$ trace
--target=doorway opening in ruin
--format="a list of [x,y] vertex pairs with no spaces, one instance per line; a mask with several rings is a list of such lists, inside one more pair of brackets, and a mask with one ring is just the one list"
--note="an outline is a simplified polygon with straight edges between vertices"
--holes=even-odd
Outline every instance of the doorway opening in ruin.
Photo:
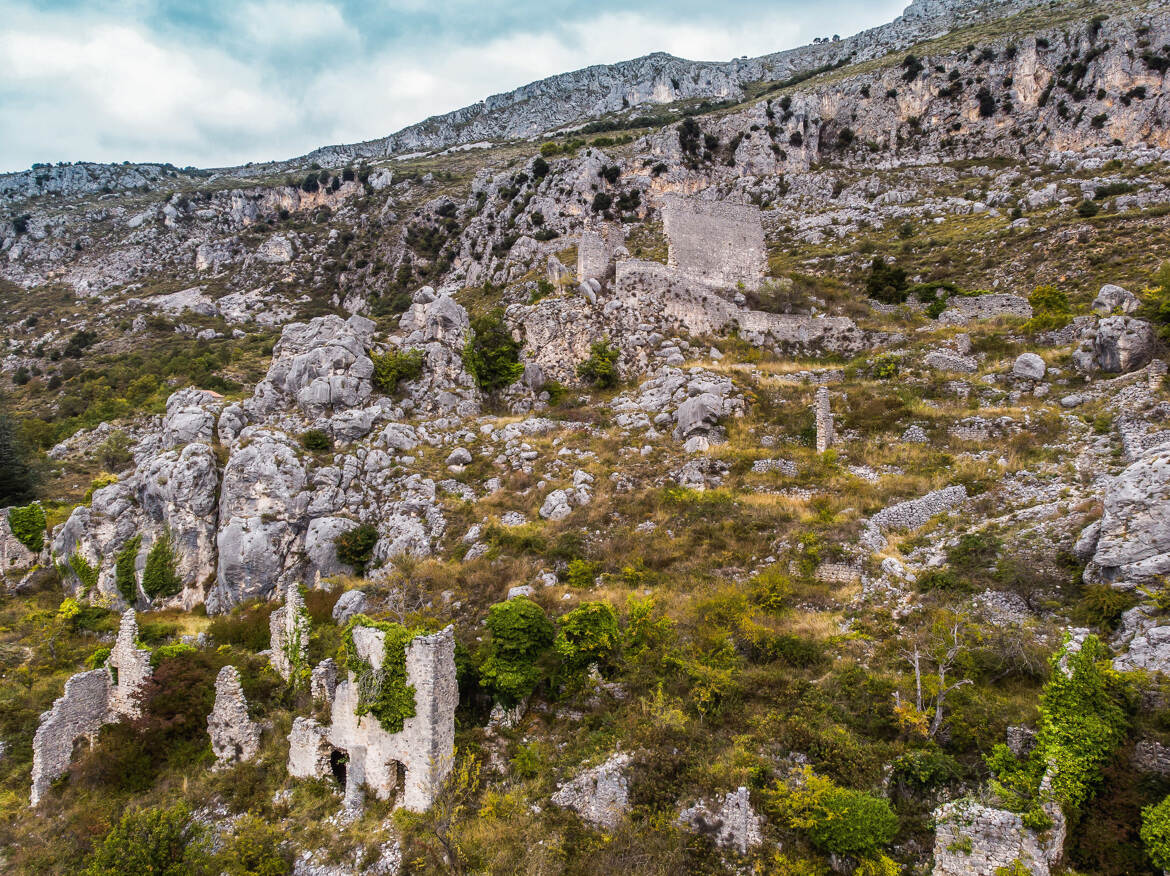
[[346,786],[347,766],[349,759],[348,755],[344,752],[338,749],[332,749],[330,756],[330,770],[335,780],[343,790]]

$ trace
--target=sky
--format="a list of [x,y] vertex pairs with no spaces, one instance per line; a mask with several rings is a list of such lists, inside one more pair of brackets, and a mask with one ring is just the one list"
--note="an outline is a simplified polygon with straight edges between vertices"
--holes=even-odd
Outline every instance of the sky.
[[545,0],[211,0],[201,3],[158,0],[0,0],[0,172],[27,169],[33,162],[86,161],[156,161],[207,168],[294,157],[320,146],[379,138],[408,125],[550,75],[661,51],[696,60],[723,60],[778,51],[837,33],[843,37],[894,19],[908,0],[632,0],[594,0],[588,3]]

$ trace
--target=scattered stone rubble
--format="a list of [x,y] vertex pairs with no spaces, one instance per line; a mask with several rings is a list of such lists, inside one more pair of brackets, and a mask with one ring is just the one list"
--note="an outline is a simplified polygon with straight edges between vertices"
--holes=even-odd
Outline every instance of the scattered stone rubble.
[[961,485],[954,485],[927,494],[918,499],[905,501],[885,508],[873,515],[867,523],[867,527],[862,536],[862,542],[870,549],[876,551],[883,550],[887,542],[884,533],[896,529],[912,530],[920,527],[936,515],[953,509],[967,499],[967,489]]

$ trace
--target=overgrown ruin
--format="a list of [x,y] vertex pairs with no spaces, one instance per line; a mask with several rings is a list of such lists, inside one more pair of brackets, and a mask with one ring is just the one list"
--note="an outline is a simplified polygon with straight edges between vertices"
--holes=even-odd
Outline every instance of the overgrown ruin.
[[[454,658],[454,630],[449,626],[440,632],[414,637],[405,648],[406,684],[414,688],[415,715],[405,718],[401,732],[389,733],[372,713],[359,715],[359,683],[352,670],[337,685],[333,696],[330,727],[325,728],[311,718],[297,717],[290,735],[289,774],[297,778],[326,778],[331,772],[346,787],[346,809],[359,805],[361,786],[370,789],[378,799],[387,800],[398,794],[400,806],[415,812],[428,809],[451,768],[454,752],[454,716],[458,698]],[[385,656],[385,632],[374,627],[356,626],[352,637],[360,658],[376,672],[382,669]]]
[[48,712],[43,713],[33,743],[33,761],[30,806],[36,806],[54,781],[68,770],[76,741],[83,737],[93,739],[103,725],[137,717],[140,713],[139,693],[151,674],[150,651],[135,647],[138,629],[134,609],[128,609],[122,616],[116,643],[107,660],[105,667],[76,674],[67,681],[64,692]]

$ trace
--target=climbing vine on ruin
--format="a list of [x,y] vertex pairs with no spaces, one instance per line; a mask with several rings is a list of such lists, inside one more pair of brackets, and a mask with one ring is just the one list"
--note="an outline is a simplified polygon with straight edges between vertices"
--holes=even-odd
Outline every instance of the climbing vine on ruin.
[[[342,634],[342,663],[355,677],[359,695],[356,711],[357,716],[372,714],[387,732],[396,733],[402,731],[405,719],[416,715],[415,687],[407,683],[406,660],[406,646],[423,630],[408,628],[398,623],[377,621],[359,613],[349,621]],[[374,628],[384,633],[384,655],[382,665],[378,670],[360,656],[353,639],[353,630],[358,626]]]

